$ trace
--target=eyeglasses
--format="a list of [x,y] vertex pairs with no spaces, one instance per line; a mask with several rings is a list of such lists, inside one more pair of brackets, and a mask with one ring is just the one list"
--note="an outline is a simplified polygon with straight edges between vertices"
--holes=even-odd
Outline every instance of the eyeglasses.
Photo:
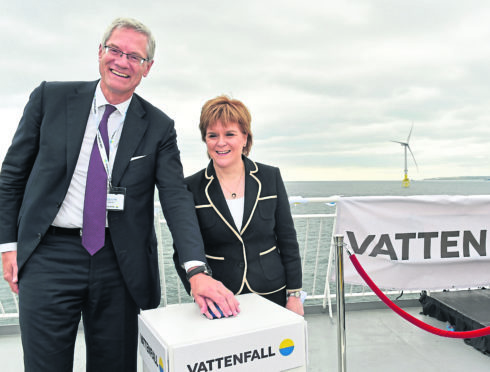
[[140,57],[139,55],[128,53],[126,53],[114,47],[104,45],[105,52],[110,54],[112,56],[117,57],[121,57],[126,54],[126,57],[130,63],[142,65],[145,61],[149,61],[149,59],[147,58]]

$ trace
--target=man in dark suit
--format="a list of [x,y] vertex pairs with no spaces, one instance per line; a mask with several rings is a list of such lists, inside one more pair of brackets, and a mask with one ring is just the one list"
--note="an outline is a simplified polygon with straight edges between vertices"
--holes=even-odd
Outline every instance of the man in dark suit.
[[78,324],[82,315],[87,349],[87,371],[136,371],[137,343],[137,316],[139,310],[157,307],[160,301],[160,286],[157,259],[157,242],[154,229],[154,191],[157,186],[163,211],[183,266],[185,266],[194,297],[202,312],[209,316],[206,304],[213,300],[224,310],[225,316],[238,313],[238,303],[231,292],[208,275],[205,256],[191,194],[184,187],[182,169],[173,121],[161,111],[134,93],[142,78],[147,76],[153,64],[155,44],[150,31],[140,22],[130,19],[117,19],[107,30],[99,47],[99,68],[101,80],[92,82],[43,83],[33,91],[27,104],[10,148],[4,160],[0,176],[0,242],[4,276],[13,291],[19,294],[19,316],[26,371],[72,371],[73,354]]

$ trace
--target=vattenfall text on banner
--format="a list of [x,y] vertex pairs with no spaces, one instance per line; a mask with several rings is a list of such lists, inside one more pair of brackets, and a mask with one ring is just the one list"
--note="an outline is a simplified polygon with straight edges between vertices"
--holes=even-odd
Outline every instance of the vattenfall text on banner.
[[[337,204],[337,214],[335,234],[344,235],[344,243],[356,254],[358,259],[367,272],[379,287],[387,289],[443,289],[488,286],[490,282],[490,246],[488,234],[490,226],[490,196],[421,196],[399,197],[352,197],[340,198]],[[345,255],[344,258],[344,282],[355,284],[365,284]]]

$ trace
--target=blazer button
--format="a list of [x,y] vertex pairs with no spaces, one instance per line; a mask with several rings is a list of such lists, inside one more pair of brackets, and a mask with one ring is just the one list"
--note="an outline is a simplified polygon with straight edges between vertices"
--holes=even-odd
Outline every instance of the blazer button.
[[42,237],[42,234],[40,233],[37,234],[38,241],[41,241]]
[[238,264],[239,268],[243,269],[245,267],[245,263],[243,262],[241,262]]

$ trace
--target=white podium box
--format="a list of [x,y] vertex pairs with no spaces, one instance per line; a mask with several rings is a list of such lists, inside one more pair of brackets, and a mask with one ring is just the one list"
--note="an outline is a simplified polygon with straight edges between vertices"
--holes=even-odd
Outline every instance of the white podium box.
[[265,371],[269,372],[288,371],[307,371],[307,327],[304,318],[255,294],[238,295],[241,313],[234,317],[210,320],[201,315],[197,305],[193,303],[169,306],[152,310],[142,311],[139,317],[139,349],[144,365],[144,372],[192,372]]

